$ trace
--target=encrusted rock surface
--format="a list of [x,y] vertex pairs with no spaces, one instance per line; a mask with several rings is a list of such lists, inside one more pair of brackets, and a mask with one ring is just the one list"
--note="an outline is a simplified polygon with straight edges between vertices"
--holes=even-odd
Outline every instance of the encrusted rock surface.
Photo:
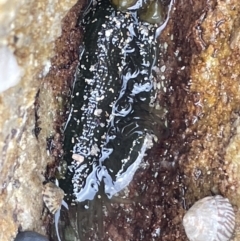
[[[239,183],[240,179],[239,170],[239,93],[240,81],[239,65],[239,17],[240,5],[237,0],[230,1],[176,1],[171,20],[161,36],[162,52],[160,59],[160,69],[158,77],[158,81],[164,84],[167,89],[166,94],[163,88],[159,88],[159,104],[167,106],[170,136],[155,149],[150,152],[145,162],[137,172],[131,184],[120,196],[128,199],[109,202],[95,200],[95,209],[90,209],[89,214],[96,214],[96,226],[86,234],[86,239],[97,240],[95,231],[100,219],[104,220],[104,230],[99,233],[104,236],[103,240],[142,240],[183,241],[187,240],[182,224],[182,218],[187,209],[191,207],[195,201],[209,195],[220,194],[228,198],[234,206],[236,214],[236,231],[232,240],[236,241],[240,239],[239,224],[240,219],[239,210]],[[101,208],[104,204],[104,216],[100,217],[97,208]],[[82,227],[82,232],[90,226],[87,221]],[[87,211],[82,211],[81,216],[85,217]]]
[[[62,1],[56,1],[44,0],[38,1],[10,0],[6,1],[2,0],[0,4],[0,71],[1,75],[0,82],[1,89],[0,98],[0,176],[0,241],[7,241],[13,240],[18,230],[33,230],[43,233],[47,232],[41,218],[43,206],[42,199],[42,183],[45,179],[44,175],[47,163],[53,160],[47,155],[46,146],[46,138],[54,135],[56,131],[54,124],[60,109],[62,99],[56,99],[57,93],[62,90],[61,79],[58,83],[56,78],[52,80],[59,88],[54,88],[53,84],[42,78],[48,74],[51,64],[51,59],[55,54],[55,40],[61,35],[62,31],[61,21],[69,10],[76,2],[76,0]],[[38,107],[40,103],[42,105],[43,115],[41,121],[39,118]],[[35,98],[37,95],[40,97],[36,102]],[[38,89],[44,90],[41,94]],[[42,134],[38,135],[40,130],[42,130]]]
[[[239,117],[240,87],[240,24],[240,4],[238,0],[189,1],[176,1],[169,24],[160,37],[162,51],[159,61],[158,81],[164,84],[159,89],[159,104],[168,109],[169,137],[152,150],[141,167],[137,172],[132,183],[115,201],[97,199],[88,212],[78,213],[79,222],[86,219],[86,224],[81,224],[84,228],[90,226],[89,213],[94,221],[94,211],[97,217],[96,226],[100,227],[100,235],[106,240],[142,240],[183,241],[187,240],[182,224],[182,218],[187,209],[196,201],[211,194],[220,194],[228,198],[234,206],[236,213],[236,231],[233,240],[240,240],[240,216],[239,211],[240,201],[240,169],[239,165],[240,149],[240,121]],[[11,60],[15,75],[10,71],[6,71],[6,77],[0,79],[0,149],[0,241],[12,241],[18,230],[34,230],[42,233],[46,232],[46,223],[41,219],[42,209],[42,182],[55,175],[55,164],[51,164],[45,176],[46,166],[52,161],[61,157],[62,126],[66,117],[63,112],[67,104],[65,99],[69,95],[78,56],[78,46],[80,42],[80,30],[75,27],[81,8],[81,3],[75,6],[65,19],[61,30],[61,21],[67,12],[76,1],[59,2],[43,1],[10,1],[0,1],[0,69],[5,68],[1,58],[1,53],[5,51]],[[95,228],[94,233],[90,231],[86,236],[96,241]],[[72,226],[76,218],[76,209],[70,215]],[[103,204],[103,216],[99,215]],[[5,78],[11,83],[6,85]],[[53,41],[62,34],[60,39]],[[104,219],[104,227],[101,226]]]
[[240,5],[239,1],[229,0],[231,1],[210,1],[204,11],[195,28],[195,41],[201,50],[200,56],[193,56],[192,61],[189,85],[189,92],[194,94],[195,98],[194,103],[188,103],[188,107],[192,115],[191,122],[184,133],[185,137],[182,138],[182,142],[188,141],[184,148],[188,148],[187,152],[180,156],[179,163],[184,179],[184,183],[187,188],[185,197],[188,206],[193,204],[194,201],[210,194],[221,194],[228,198],[233,205],[235,205],[237,218],[236,231],[234,240],[239,240],[240,236],[239,227],[239,223],[240,191],[239,186],[240,182],[239,167],[240,163],[239,154],[239,139],[240,81],[239,20]]

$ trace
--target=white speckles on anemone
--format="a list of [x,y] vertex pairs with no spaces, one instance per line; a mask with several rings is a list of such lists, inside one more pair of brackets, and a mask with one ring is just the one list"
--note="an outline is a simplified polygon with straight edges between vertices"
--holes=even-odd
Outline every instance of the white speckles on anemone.
[[229,241],[233,234],[235,225],[235,216],[233,208],[228,199],[218,195],[214,196],[206,197],[196,202],[188,211],[185,215],[183,219],[183,224],[186,233],[190,241]]
[[[157,96],[156,91],[153,87],[154,80],[153,68],[157,63],[158,44],[155,38],[158,25],[141,21],[137,16],[137,10],[122,12],[114,9],[108,0],[98,0],[85,15],[82,24],[84,31],[84,51],[81,55],[75,82],[73,88],[69,118],[66,125],[64,142],[65,158],[68,163],[68,170],[64,180],[60,180],[60,185],[66,193],[66,199],[69,203],[74,202],[81,202],[93,199],[99,190],[100,183],[104,184],[104,192],[110,198],[130,183],[144,156],[147,149],[153,147],[153,142],[159,140],[153,135],[156,126],[161,124],[161,130],[165,129],[164,123],[155,123],[155,111],[154,106],[150,107],[149,103],[155,103]],[[132,2],[127,0],[116,0],[116,4]]]

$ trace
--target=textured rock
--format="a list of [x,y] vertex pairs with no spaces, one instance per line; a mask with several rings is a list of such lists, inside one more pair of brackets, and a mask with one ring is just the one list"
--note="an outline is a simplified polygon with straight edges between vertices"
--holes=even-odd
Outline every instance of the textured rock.
[[[236,231],[232,240],[239,241],[239,177],[239,88],[240,84],[239,75],[239,17],[240,5],[238,0],[222,1],[176,1],[171,20],[161,36],[161,51],[159,62],[158,84],[163,81],[165,85],[159,89],[159,106],[167,105],[170,130],[170,137],[160,144],[156,150],[152,150],[128,187],[120,196],[126,199],[121,199],[108,201],[103,198],[97,199],[90,205],[87,211],[83,205],[78,211],[77,217],[81,225],[80,234],[91,240],[100,240],[95,234],[98,226],[100,235],[106,236],[104,240],[142,240],[183,241],[187,240],[182,224],[182,218],[187,209],[191,207],[195,201],[212,194],[220,194],[229,199],[236,213]],[[70,219],[76,212],[75,208],[70,215]],[[100,215],[102,204],[104,212]],[[104,219],[104,228],[100,225]],[[92,219],[89,221],[90,214]]]
[[47,75],[51,66],[51,59],[55,54],[55,41],[61,34],[61,21],[68,11],[76,2],[76,0],[63,1],[58,2],[46,0],[38,1],[11,0],[7,1],[0,1],[0,71],[1,75],[0,86],[0,130],[0,208],[0,241],[11,241],[16,235],[18,228],[24,230],[35,230],[41,233],[45,233],[45,228],[41,219],[42,210],[43,206],[42,201],[42,182],[45,180],[44,175],[47,163],[53,159],[47,156],[46,147],[46,137],[54,134],[54,119],[56,115],[57,108],[61,100],[56,100],[53,87],[50,83],[46,92],[45,101],[45,106],[48,110],[48,114],[44,116],[46,124],[41,126],[44,131],[45,136],[35,138],[40,129],[36,124],[37,115],[37,104],[35,98],[39,90],[43,84],[43,77]]
[[[239,125],[240,77],[239,33],[239,16],[240,6],[239,1],[220,1],[210,2],[198,23],[198,27],[195,27],[195,42],[201,50],[200,55],[193,56],[191,68],[191,79],[189,83],[189,93],[194,93],[195,98],[194,102],[187,104],[191,114],[189,115],[188,126],[185,132],[188,147],[189,151],[180,157],[180,162],[181,168],[184,174],[184,182],[188,189],[185,197],[189,205],[194,200],[208,195],[212,192],[221,194],[228,198],[233,205],[240,206],[239,197],[239,187],[240,181],[239,170]],[[234,240],[239,240],[239,230],[237,228]],[[237,223],[239,219],[239,212],[237,212]],[[238,223],[235,227],[240,227]]]
[[[121,196],[130,200],[98,200],[89,207],[89,212],[71,209],[70,216],[71,223],[76,222],[76,211],[82,227],[89,227],[89,213],[99,228],[99,233],[115,240],[141,240],[182,241],[187,239],[182,226],[182,218],[187,209],[197,200],[213,193],[224,195],[236,208],[236,231],[233,241],[240,240],[239,187],[240,178],[239,171],[239,150],[240,140],[239,103],[240,97],[239,20],[240,4],[238,0],[228,0],[192,1],[176,1],[171,20],[161,36],[161,52],[157,76],[159,89],[158,97],[158,106],[164,106],[169,111],[168,118],[170,129],[170,137],[153,150],[136,174],[133,181]],[[76,6],[63,22],[63,29],[61,33],[61,20],[74,2],[26,1],[0,0],[0,49],[3,48],[16,60],[14,70],[19,70],[20,79],[11,74],[5,75],[11,85],[6,84],[7,80],[0,79],[0,129],[0,241],[13,240],[19,230],[34,230],[40,233],[45,233],[45,224],[41,218],[42,208],[42,183],[45,179],[46,165],[54,159],[61,157],[62,126],[64,119],[63,111],[66,105],[65,99],[69,94],[72,78],[77,61],[80,31],[75,26],[82,4]],[[50,178],[55,176],[55,163],[47,171],[46,177]],[[88,232],[86,236],[97,241],[95,233]],[[99,215],[103,204],[105,213]],[[4,66],[0,55],[0,68]],[[63,34],[55,43],[53,40]],[[159,85],[163,79],[164,85]],[[101,227],[103,219],[105,226]],[[75,235],[72,229],[70,235]]]

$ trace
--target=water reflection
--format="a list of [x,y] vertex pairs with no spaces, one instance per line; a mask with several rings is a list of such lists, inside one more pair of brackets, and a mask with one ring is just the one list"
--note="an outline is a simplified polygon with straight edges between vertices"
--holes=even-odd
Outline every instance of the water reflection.
[[[123,196],[115,196],[110,200],[104,192],[104,187],[101,183],[99,192],[92,201],[85,201],[69,207],[69,210],[63,209],[61,211],[61,217],[59,223],[59,234],[62,241],[85,241],[89,240],[96,241],[106,240],[105,232],[104,227],[104,218],[109,217],[113,220],[117,221],[117,217],[113,209],[113,205],[116,204],[122,206],[122,204],[127,204],[134,205],[135,202],[138,202],[142,199],[138,197],[132,199],[128,199],[122,195]],[[51,228],[51,240],[58,241],[55,229],[54,223]]]

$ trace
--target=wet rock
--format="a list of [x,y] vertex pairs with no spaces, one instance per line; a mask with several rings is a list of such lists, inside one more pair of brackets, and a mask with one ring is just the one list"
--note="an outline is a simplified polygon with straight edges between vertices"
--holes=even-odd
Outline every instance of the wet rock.
[[35,230],[40,233],[46,233],[46,225],[47,221],[41,218],[43,209],[42,194],[42,184],[45,179],[46,165],[54,161],[54,157],[47,150],[47,139],[53,136],[54,149],[56,155],[60,155],[59,136],[55,134],[60,127],[55,124],[59,119],[63,98],[59,96],[63,91],[64,85],[58,84],[63,80],[56,75],[46,78],[50,68],[54,68],[53,58],[57,49],[55,41],[62,33],[61,21],[77,0],[72,0],[65,2],[53,2],[48,0],[34,1],[19,1],[11,0],[9,1],[0,1],[0,72],[4,74],[0,81],[0,172],[0,241],[11,241],[16,235],[18,229],[25,230]]
[[[95,231],[101,221],[99,213],[103,208],[104,231],[105,239],[124,240],[144,240],[179,241],[187,239],[183,229],[182,220],[185,212],[199,199],[214,194],[220,194],[227,198],[233,204],[236,217],[236,228],[233,240],[239,240],[240,233],[239,228],[240,217],[239,212],[239,186],[240,182],[239,167],[239,113],[240,91],[239,68],[240,64],[239,53],[239,20],[240,4],[238,0],[223,1],[214,0],[210,1],[175,1],[174,9],[170,22],[160,37],[161,49],[159,60],[160,70],[156,70],[157,76],[157,85],[164,80],[164,86],[159,88],[158,99],[160,106],[167,106],[170,131],[170,137],[160,143],[156,150],[151,151],[129,185],[119,196],[118,203],[111,199],[108,203],[95,200],[95,209],[91,207],[89,213],[95,222],[90,222],[87,218],[83,229],[86,234],[86,239],[97,240]],[[132,200],[132,203],[125,203],[126,199]],[[83,206],[81,215],[86,213]],[[92,231],[89,226],[89,222],[93,225]],[[80,219],[82,224],[85,219]],[[166,93],[162,89],[166,87]]]
[[38,233],[30,231],[24,231],[26,232],[22,232],[18,233],[18,234],[14,240],[15,241],[49,241],[46,237]]
[[[204,1],[187,1],[175,1],[175,8],[168,26],[160,37],[161,51],[159,58],[159,68],[156,72],[158,80],[158,106],[167,106],[171,136],[149,153],[145,163],[141,166],[129,187],[120,194],[120,198],[127,198],[134,201],[129,203],[125,201],[115,202],[100,202],[96,206],[96,223],[100,223],[99,212],[104,204],[104,233],[109,238],[116,240],[144,240],[179,241],[186,240],[182,224],[182,218],[187,209],[197,200],[213,193],[227,197],[235,207],[236,215],[236,231],[233,241],[239,240],[240,235],[239,194],[240,177],[239,158],[240,133],[239,126],[239,92],[239,21],[240,3],[236,0],[222,1],[218,0]],[[61,142],[61,130],[63,123],[64,98],[68,95],[78,56],[78,46],[80,42],[80,31],[75,27],[81,7],[76,8],[63,22],[63,31],[61,32],[61,20],[75,1],[53,3],[46,0],[26,4],[24,0],[18,1],[0,1],[0,23],[0,46],[8,49],[16,61],[15,70],[21,69],[23,76],[15,80],[0,93],[0,160],[0,241],[9,241],[15,237],[19,226],[26,230],[34,230],[45,234],[45,225],[40,218],[42,211],[42,186],[46,165],[62,155]],[[48,171],[47,178],[55,177],[54,164]],[[96,241],[95,230],[87,236]],[[72,223],[76,221],[76,209],[71,216]],[[54,40],[63,33],[62,37],[58,39],[55,46]],[[79,220],[83,220],[82,215],[78,215]],[[164,79],[164,86],[159,84]],[[89,216],[85,213],[86,220]]]

